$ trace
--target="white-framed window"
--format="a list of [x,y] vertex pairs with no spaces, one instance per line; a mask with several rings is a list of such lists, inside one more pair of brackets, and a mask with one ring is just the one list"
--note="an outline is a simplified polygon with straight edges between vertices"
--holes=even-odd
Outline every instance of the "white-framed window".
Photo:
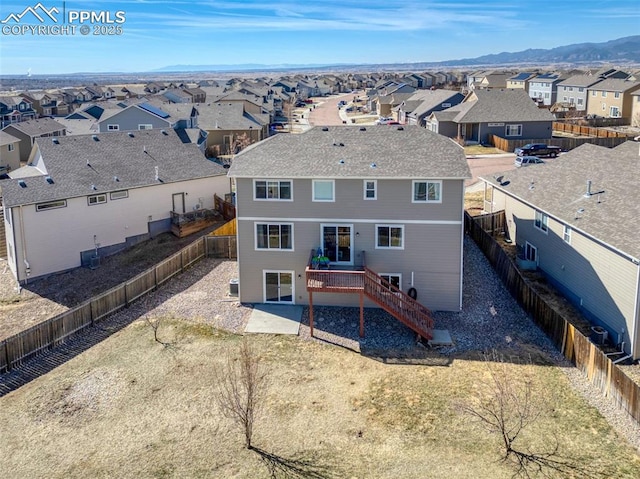
[[512,125],[506,125],[505,130],[505,136],[522,136],[522,125],[520,124],[514,124]]
[[549,92],[545,92],[544,97],[546,99],[550,98],[550,94]]
[[567,102],[568,101],[568,97],[567,96],[563,96],[563,102]]
[[292,192],[292,180],[254,180],[254,200],[283,201],[293,201]]
[[335,202],[335,180],[313,180],[312,187],[312,201],[317,202]]
[[404,225],[376,225],[376,237],[375,239],[376,249],[404,249]]
[[610,108],[610,112],[609,116],[613,118],[617,118],[621,116],[620,115],[619,107],[615,106],[611,106]]
[[537,265],[538,263],[537,248],[530,243],[526,241],[524,251],[524,255],[526,260],[535,262]]
[[536,228],[544,232],[544,233],[548,233],[548,215],[545,214],[540,211],[535,211],[535,215],[534,224],[535,228]]
[[571,236],[572,230],[570,226],[566,225],[564,225],[563,235],[563,239],[565,243],[571,244]]
[[597,91],[593,90],[595,91],[592,91],[592,96],[594,96],[594,98],[597,94]]
[[606,91],[602,91],[602,98],[606,98],[607,97],[607,93]]
[[51,209],[62,208],[67,206],[67,204],[66,200],[57,200],[59,201],[54,201],[43,203],[36,204],[36,210],[37,212],[49,210]]
[[255,250],[288,250],[293,251],[293,223],[255,223],[255,229],[256,233],[255,242]]
[[568,90],[568,91],[572,92],[573,91],[573,87],[569,87]]
[[363,184],[364,194],[364,200],[377,200],[377,180],[364,180]]
[[144,130],[153,129],[153,125],[151,124],[139,124],[138,126],[138,130]]
[[111,192],[110,195],[110,199],[113,200],[121,199],[129,197],[128,196],[128,190],[121,190],[119,191]]
[[95,195],[89,196],[87,197],[88,201],[88,205],[93,205],[105,203],[107,202],[107,198],[106,194],[97,194],[99,195]]
[[583,92],[584,90],[584,88],[583,87],[579,87],[578,90],[579,92]]
[[575,99],[572,97],[569,98],[569,102],[572,106],[575,102]]
[[442,181],[426,180],[413,180],[412,185],[412,203],[442,203],[442,198],[441,194],[442,186]]
[[[402,288],[402,275],[399,273],[380,273],[379,276],[383,278],[385,281],[399,290],[403,289]],[[389,289],[391,289],[390,286]]]
[[108,124],[107,126],[107,130],[110,131],[119,131],[119,124]]
[[9,152],[14,151],[15,146],[13,145],[15,144],[8,144],[7,147],[8,145],[8,150]]
[[577,104],[578,106],[582,106],[584,101],[583,98],[578,98],[577,100]]

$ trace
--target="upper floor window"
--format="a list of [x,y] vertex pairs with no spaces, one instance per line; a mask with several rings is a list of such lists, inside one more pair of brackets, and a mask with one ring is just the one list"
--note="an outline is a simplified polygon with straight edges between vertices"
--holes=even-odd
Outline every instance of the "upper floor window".
[[139,124],[138,126],[138,130],[146,130],[154,128],[152,124]]
[[594,98],[597,94],[597,92],[596,91],[592,91],[592,96],[594,96]]
[[583,92],[584,90],[584,88],[583,87],[579,87],[578,90],[579,92]]
[[364,199],[367,200],[376,200],[377,198],[377,181],[375,180],[364,180]]
[[293,225],[289,223],[285,224],[256,223],[256,249],[293,250]]
[[538,229],[546,233],[548,232],[548,215],[545,214],[539,211],[536,211],[535,214],[534,226]]
[[569,87],[568,91],[569,90],[571,93],[573,91],[573,87]]
[[13,151],[14,149],[15,148],[13,144],[9,144],[7,145],[8,147],[8,151]]
[[606,91],[602,91],[602,97],[605,98],[607,97],[607,93]]
[[413,191],[412,202],[415,203],[431,202],[436,203],[441,203],[441,197],[442,181],[427,181],[413,180]]
[[563,239],[565,242],[570,244],[571,242],[571,236],[572,230],[570,226],[564,224]]
[[119,125],[117,124],[108,124],[107,127],[108,131],[119,131]]
[[113,200],[121,199],[129,197],[128,196],[128,190],[121,190],[119,191],[115,191],[110,193],[110,199]]
[[292,184],[291,180],[254,180],[254,200],[273,200],[292,201]]
[[322,202],[335,202],[335,180],[313,180],[312,189],[312,197],[313,201]]
[[620,92],[615,92],[614,94],[614,98],[619,99],[620,97]]
[[383,248],[394,249],[403,249],[404,247],[403,237],[404,227],[403,225],[376,225],[376,248],[379,249]]
[[98,204],[105,203],[107,202],[107,198],[106,194],[100,194],[96,195],[90,196],[88,198],[88,205],[94,205]]
[[59,201],[55,201],[44,203],[42,203],[36,204],[36,211],[40,212],[41,211],[58,208],[62,208],[67,206],[67,204],[66,200],[57,200]]
[[506,125],[505,130],[505,135],[508,136],[522,136],[522,125],[520,124],[516,124],[512,125]]

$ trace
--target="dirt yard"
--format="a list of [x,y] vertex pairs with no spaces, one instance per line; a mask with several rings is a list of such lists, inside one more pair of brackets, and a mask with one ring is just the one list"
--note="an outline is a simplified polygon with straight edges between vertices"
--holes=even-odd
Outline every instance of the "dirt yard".
[[222,223],[208,228],[199,233],[183,238],[178,238],[169,233],[165,233],[113,256],[103,258],[100,267],[94,270],[87,268],[79,268],[32,281],[19,290],[5,260],[0,260],[0,340],[5,339],[68,309],[131,278],[175,253],[198,237],[219,227]]
[[[501,460],[500,439],[459,411],[461,406],[487,394],[488,365],[476,357],[457,357],[447,361],[431,361],[439,355],[422,349],[423,365],[389,365],[338,347],[286,337],[260,335],[248,336],[250,343],[258,349],[271,378],[263,414],[255,425],[254,450],[244,449],[242,433],[218,411],[212,368],[231,350],[236,350],[241,337],[177,318],[162,324],[159,335],[169,348],[154,341],[151,327],[141,319],[65,364],[0,399],[0,422],[3,426],[0,468],[7,478],[43,477],[56,478],[116,477],[131,478],[205,477],[228,478],[452,478],[510,478],[514,470]],[[522,444],[540,450],[559,440],[561,455],[571,458],[595,477],[639,478],[640,458],[615,434],[604,419],[570,388],[562,371],[547,365],[542,354],[531,350],[536,365],[524,366],[509,357],[508,374],[515,378],[533,376],[535,396],[545,397],[541,416],[522,439]]]

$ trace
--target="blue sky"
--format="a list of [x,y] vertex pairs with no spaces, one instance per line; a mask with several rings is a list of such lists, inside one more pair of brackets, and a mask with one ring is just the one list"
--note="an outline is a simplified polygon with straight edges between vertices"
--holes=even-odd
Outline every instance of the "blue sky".
[[[13,27],[13,33],[0,34],[0,74],[49,74],[83,72],[145,72],[171,65],[310,64],[429,62],[467,58],[506,51],[512,52],[533,48],[551,48],[572,43],[601,42],[640,33],[640,0],[280,0],[223,0],[217,1],[199,0],[53,1],[41,0],[42,7],[64,11],[108,12],[113,20],[117,11],[125,12],[121,35],[83,35],[36,35],[15,33],[21,25],[53,25],[51,19],[41,23],[28,12],[17,24],[13,18],[1,25],[5,28]],[[1,0],[0,21],[37,5],[38,0]]]

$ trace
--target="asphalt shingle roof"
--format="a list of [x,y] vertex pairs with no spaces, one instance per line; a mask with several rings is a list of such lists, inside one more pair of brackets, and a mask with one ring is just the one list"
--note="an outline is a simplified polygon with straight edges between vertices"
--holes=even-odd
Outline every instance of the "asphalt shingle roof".
[[198,120],[198,126],[204,130],[245,130],[261,128],[262,125],[249,115],[245,114],[243,102],[231,102],[229,103],[221,102],[208,105],[200,105],[198,108],[199,115]]
[[32,137],[37,137],[46,134],[62,131],[66,128],[54,119],[48,118],[40,118],[38,119],[25,121],[11,124],[4,128],[12,127]]
[[[585,144],[545,164],[522,168],[483,178],[497,188],[568,224],[573,228],[584,232],[635,258],[640,258],[638,207],[640,200],[637,178],[640,171],[640,145],[636,142],[627,142],[613,149]],[[591,192],[596,194],[586,198],[587,180],[591,180]],[[496,179],[503,175],[501,187]]]
[[608,78],[594,85],[590,88],[591,90],[604,91],[611,91],[624,92],[629,90],[640,86],[640,81],[635,81],[637,82],[622,79],[612,78]]
[[[494,90],[476,90],[463,102],[446,110],[460,112],[453,121],[460,123],[505,122],[532,121],[554,121],[554,116],[546,109],[538,108],[524,89],[498,89]],[[477,100],[473,101],[474,95]]]
[[279,134],[250,146],[235,157],[228,174],[233,177],[294,178],[399,178],[460,179],[471,177],[463,149],[450,139],[417,126],[398,127],[378,125],[366,127],[352,126],[315,127],[303,134]]
[[[26,187],[21,187],[16,179],[1,180],[4,204],[9,207],[101,193],[125,189],[223,175],[227,172],[221,166],[206,159],[194,144],[183,144],[174,131],[154,129],[131,132],[116,132],[55,138],[57,144],[50,138],[36,139],[36,144],[41,152],[47,175],[54,181],[50,185],[44,176],[25,178]],[[157,165],[159,181],[154,178]]]
[[5,145],[12,144],[20,141],[20,139],[4,131],[0,131],[0,145],[4,146]]

